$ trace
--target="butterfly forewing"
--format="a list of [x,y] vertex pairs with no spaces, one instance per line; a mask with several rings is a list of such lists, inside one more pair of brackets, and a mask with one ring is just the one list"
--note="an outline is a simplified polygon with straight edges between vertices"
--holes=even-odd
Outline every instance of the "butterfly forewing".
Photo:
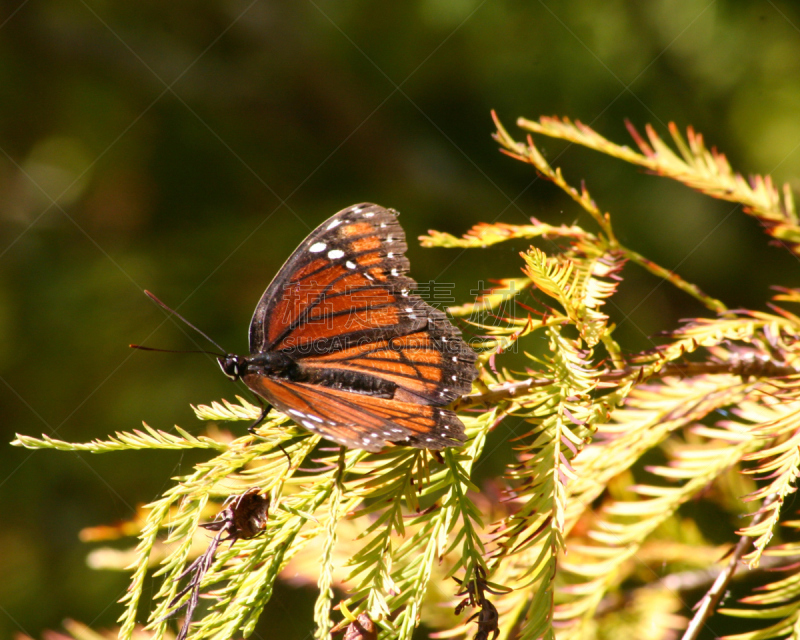
[[405,236],[394,212],[372,204],[361,204],[341,211],[314,230],[287,261],[263,295],[255,311],[250,329],[251,363],[261,354],[281,353],[293,364],[278,371],[252,371],[243,377],[248,386],[306,428],[349,447],[379,450],[385,442],[401,442],[412,446],[437,449],[464,442],[463,426],[453,412],[438,408],[468,392],[475,377],[475,355],[443,313],[410,292],[417,284],[405,275],[408,269]]
[[424,318],[414,317],[412,304],[401,306],[401,301],[415,285],[414,281],[404,275],[408,270],[405,237],[394,213],[376,205],[362,204],[339,212],[312,232],[283,266],[263,295],[256,309],[251,323],[250,338],[251,353],[281,350],[293,350],[299,354],[314,352],[316,340],[335,337],[342,346],[371,335],[381,335],[391,330],[404,333],[411,329],[424,326]]

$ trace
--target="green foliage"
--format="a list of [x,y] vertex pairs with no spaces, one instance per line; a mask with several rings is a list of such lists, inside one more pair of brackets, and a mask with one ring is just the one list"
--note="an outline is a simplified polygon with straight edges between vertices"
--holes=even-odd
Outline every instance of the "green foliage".
[[[600,210],[585,187],[576,189],[547,161],[531,139],[518,143],[497,120],[496,138],[507,155],[532,165],[587,213],[594,232],[580,226],[481,224],[459,238],[435,231],[421,239],[424,246],[479,248],[503,242],[520,242],[520,273],[512,273],[475,300],[450,309],[481,332],[480,375],[471,394],[456,402],[469,436],[466,446],[437,454],[395,446],[377,454],[354,450],[341,454],[315,449],[320,439],[277,418],[259,427],[259,435],[228,439],[218,432],[196,437],[179,428],[174,434],[150,428],[80,445],[19,435],[14,445],[98,453],[132,449],[208,449],[214,453],[149,506],[134,555],[130,588],[123,599],[120,638],[132,638],[148,573],[161,580],[147,622],[153,638],[164,638],[176,595],[179,605],[191,596],[180,591],[184,573],[198,552],[194,541],[208,508],[253,487],[271,498],[265,535],[221,546],[199,588],[214,599],[190,629],[190,637],[222,639],[251,632],[282,571],[292,562],[292,574],[317,587],[315,637],[322,640],[363,612],[380,625],[382,637],[408,640],[420,622],[460,637],[474,632],[469,609],[458,618],[437,605],[459,602],[457,579],[474,595],[483,576],[505,588],[487,591],[491,607],[468,597],[490,634],[496,624],[501,639],[658,637],[688,625],[679,593],[698,588],[691,569],[716,571],[722,589],[742,566],[755,573],[763,562],[783,562],[788,573],[719,613],[749,619],[757,630],[731,637],[759,639],[786,637],[800,627],[800,579],[789,565],[800,554],[799,523],[784,511],[800,467],[800,318],[777,304],[800,303],[800,290],[780,289],[768,311],[730,310],[720,301],[622,244],[614,234],[611,215]],[[671,125],[673,150],[648,126],[645,139],[629,127],[639,151],[612,143],[581,123],[544,118],[517,122],[527,132],[564,139],[633,164],[712,197],[742,204],[786,250],[800,256],[800,229],[790,189],[777,190],[768,177],[742,178],[690,128],[686,139]],[[700,301],[710,313],[673,329],[655,349],[635,353],[616,342],[612,300],[625,269],[637,265]],[[515,439],[514,460],[492,486],[502,487],[504,501],[488,500],[472,478],[486,456],[487,435],[509,415],[525,420],[527,432]],[[195,408],[198,418],[218,422],[253,420],[259,410],[241,399]],[[686,511],[700,503],[723,514],[724,535],[686,524]],[[505,359],[510,350],[525,354],[525,371],[511,371]],[[738,540],[729,564],[716,567],[729,543]],[[750,523],[737,523],[752,502]]]

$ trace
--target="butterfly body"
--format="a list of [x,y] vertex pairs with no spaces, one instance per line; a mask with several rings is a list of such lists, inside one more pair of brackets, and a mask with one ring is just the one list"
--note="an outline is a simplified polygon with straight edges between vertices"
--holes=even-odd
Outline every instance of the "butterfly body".
[[410,292],[417,284],[405,275],[408,269],[405,236],[394,211],[372,204],[361,204],[340,211],[313,231],[286,262],[262,296],[256,308],[250,327],[250,356],[225,355],[218,360],[226,376],[242,380],[257,395],[307,429],[349,447],[378,451],[388,442],[437,450],[464,443],[464,426],[452,411],[442,408],[469,391],[476,374],[475,355],[443,313]]
[[361,372],[314,367],[306,365],[302,360],[295,360],[283,352],[265,352],[249,358],[231,355],[218,358],[220,366],[226,375],[235,380],[240,378],[251,388],[260,386],[256,378],[262,376],[285,382],[310,384],[383,398],[393,398],[397,388],[397,384]]

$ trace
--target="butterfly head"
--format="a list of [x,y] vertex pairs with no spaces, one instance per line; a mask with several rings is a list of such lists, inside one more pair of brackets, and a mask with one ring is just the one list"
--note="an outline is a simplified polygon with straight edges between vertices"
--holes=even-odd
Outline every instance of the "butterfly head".
[[247,365],[242,357],[235,355],[227,354],[229,355],[219,356],[217,360],[224,374],[231,379],[235,381],[241,378],[241,376],[245,373]]

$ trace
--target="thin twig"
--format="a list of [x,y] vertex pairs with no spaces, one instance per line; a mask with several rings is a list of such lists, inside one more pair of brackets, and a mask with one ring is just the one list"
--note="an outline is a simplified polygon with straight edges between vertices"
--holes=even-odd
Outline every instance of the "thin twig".
[[627,258],[639,265],[654,275],[667,281],[677,288],[690,295],[702,303],[709,309],[717,313],[725,312],[727,308],[725,304],[702,291],[699,287],[685,280],[675,273],[646,258],[640,254],[625,247],[620,247]]
[[[682,640],[696,640],[704,624],[715,611],[716,607],[726,590],[737,568],[741,558],[752,544],[752,537],[742,536],[734,549],[727,566],[720,574],[698,604],[696,612],[682,637]],[[753,519],[753,526],[757,525],[768,513],[767,507],[779,498],[777,494],[771,494],[764,501],[761,508]]]
[[[667,575],[654,582],[623,593],[616,593],[603,598],[596,611],[596,616],[600,617],[622,609],[630,602],[636,592],[640,590],[656,591],[662,589],[675,593],[683,594],[709,588],[725,569],[715,566],[704,569],[689,570]],[[751,579],[761,575],[783,571],[794,570],[800,561],[800,555],[792,556],[762,556],[758,567],[749,571],[746,575]],[[734,581],[746,574],[735,574],[733,578]]]

